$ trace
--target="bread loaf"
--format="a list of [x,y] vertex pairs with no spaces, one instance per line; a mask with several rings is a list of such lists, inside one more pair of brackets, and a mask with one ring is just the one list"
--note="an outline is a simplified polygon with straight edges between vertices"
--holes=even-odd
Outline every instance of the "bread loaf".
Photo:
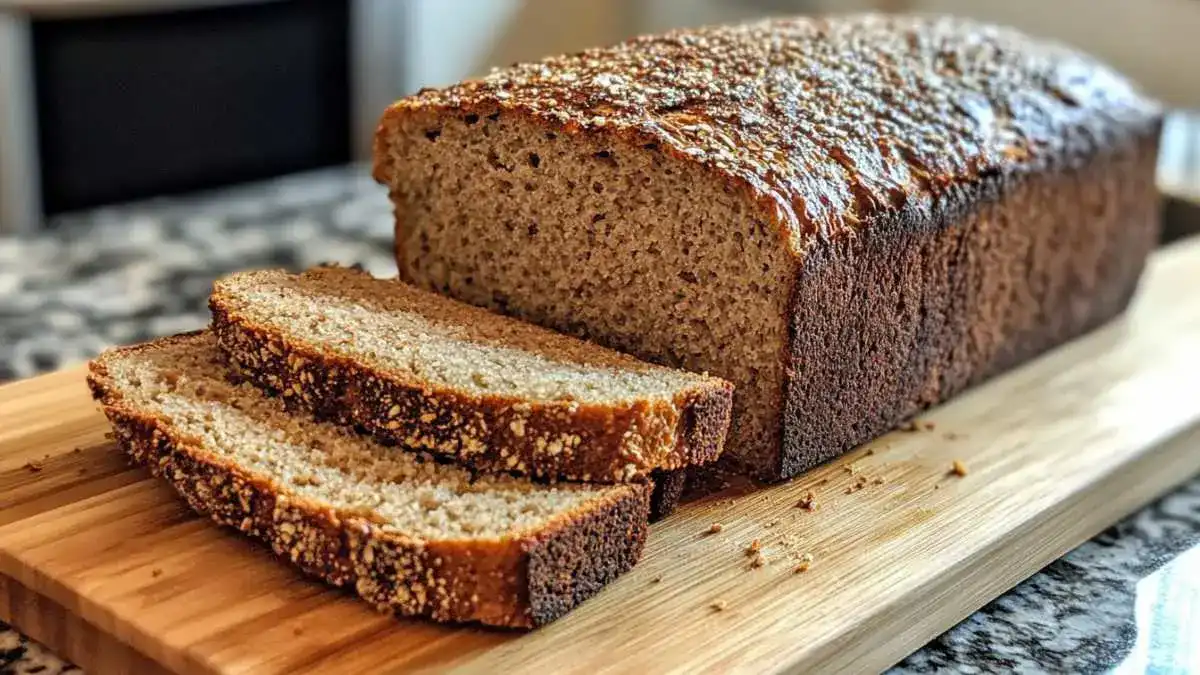
[[145,345],[109,351],[92,363],[88,382],[114,428],[117,439],[134,460],[171,484],[195,510],[270,545],[277,555],[324,581],[353,591],[380,610],[442,621],[473,622],[512,627],[531,627],[555,620],[633,566],[641,554],[647,530],[649,484],[601,485],[569,483],[547,486],[504,475],[478,475],[462,467],[440,463],[424,453],[398,452],[338,426],[287,414],[279,400],[267,397],[250,384],[237,385],[212,335],[206,332],[168,338]]
[[656,366],[580,340],[353,269],[323,266],[298,275],[276,270],[239,273],[217,280],[210,300],[214,333],[223,349],[250,380],[321,417],[360,428],[389,443],[454,459],[480,470],[582,481],[621,482],[647,480],[654,473],[712,461],[720,454],[729,422],[733,387],[720,379]]
[[1126,307],[1158,232],[1158,203],[1154,180],[1160,110],[1119,75],[1087,56],[1001,28],[951,18],[862,15],[778,20],[674,32],[513,67],[442,90],[426,90],[390,106],[379,125],[375,148],[375,177],[389,187],[396,214],[396,253],[402,276],[417,285],[581,336],[653,361],[721,376],[737,385],[727,457],[765,479],[787,477],[887,431],[919,411],[1105,322]]

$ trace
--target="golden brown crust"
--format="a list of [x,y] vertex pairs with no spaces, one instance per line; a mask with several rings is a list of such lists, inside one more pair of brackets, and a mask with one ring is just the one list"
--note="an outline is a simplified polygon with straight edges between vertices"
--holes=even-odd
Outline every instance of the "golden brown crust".
[[449,622],[478,622],[495,626],[530,628],[555,620],[632,567],[640,556],[646,536],[650,486],[631,484],[602,503],[562,515],[538,532],[493,541],[420,541],[384,531],[361,515],[341,513],[321,503],[300,498],[262,476],[250,473],[205,451],[198,442],[179,433],[167,420],[127,406],[108,381],[105,356],[92,362],[87,384],[112,424],[120,445],[135,461],[172,485],[195,510],[269,545],[279,557],[288,560],[307,573],[336,586],[349,587],[379,610]]
[[[211,297],[212,328],[221,347],[249,381],[324,419],[361,429],[382,441],[449,457],[484,471],[514,473],[542,478],[602,482],[644,481],[655,471],[673,470],[714,460],[723,448],[732,402],[732,386],[712,377],[695,390],[681,392],[676,401],[647,400],[610,405],[584,404],[573,401],[530,402],[491,395],[476,395],[416,385],[370,364],[324,350],[238,315],[235,305],[222,296],[219,288]],[[673,439],[673,443],[663,446],[661,437]]]

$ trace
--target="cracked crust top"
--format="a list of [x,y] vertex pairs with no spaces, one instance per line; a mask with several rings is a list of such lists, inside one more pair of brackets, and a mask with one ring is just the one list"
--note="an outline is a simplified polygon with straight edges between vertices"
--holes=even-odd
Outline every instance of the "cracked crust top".
[[1154,132],[1160,108],[1107,66],[1068,48],[998,27],[950,17],[865,15],[779,19],[642,36],[613,46],[517,65],[442,90],[429,89],[395,103],[384,115],[376,140],[376,178],[390,184],[388,148],[399,120],[415,113],[449,114],[515,112],[565,133],[590,135],[654,149],[705,167],[755,199],[782,228],[793,252],[805,252],[816,241],[848,234],[873,221],[927,202],[954,197],[959,187],[996,174],[1020,174]]

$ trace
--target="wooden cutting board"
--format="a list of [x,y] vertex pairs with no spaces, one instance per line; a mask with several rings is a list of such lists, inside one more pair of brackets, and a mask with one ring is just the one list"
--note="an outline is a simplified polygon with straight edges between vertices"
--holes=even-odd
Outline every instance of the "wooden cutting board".
[[[1132,310],[1121,320],[925,415],[918,431],[894,433],[785,485],[738,496],[739,487],[690,505],[653,528],[644,559],[635,570],[559,622],[530,634],[445,626],[387,618],[278,564],[262,549],[191,514],[170,490],[128,465],[105,436],[106,424],[89,400],[80,368],[0,387],[0,617],[93,672],[151,672],[162,667],[184,673],[316,673],[459,669],[472,672],[771,671],[881,670],[1079,543],[1200,469],[1200,241],[1191,241],[1158,252]],[[757,540],[767,563],[755,568],[745,551]],[[819,508],[811,512],[796,505],[811,490]],[[804,553],[813,556],[809,571],[795,571]],[[968,468],[965,477],[950,472],[956,458]]]

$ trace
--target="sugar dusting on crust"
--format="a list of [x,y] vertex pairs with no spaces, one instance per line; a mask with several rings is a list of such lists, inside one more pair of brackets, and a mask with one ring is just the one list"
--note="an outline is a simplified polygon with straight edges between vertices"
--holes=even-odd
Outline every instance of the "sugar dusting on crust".
[[1159,110],[1120,76],[1086,56],[1006,29],[945,17],[860,15],[843,17],[780,19],[639,37],[615,46],[518,65],[442,90],[427,90],[395,104],[389,114],[411,109],[518,110],[566,132],[595,132],[665,151],[707,166],[757,198],[790,233],[793,250],[803,251],[817,238],[852,231],[880,214],[904,208],[910,201],[942,196],[983,175],[1036,168],[1049,159],[1087,150],[1113,136],[1127,135],[1130,128],[1152,124]]

